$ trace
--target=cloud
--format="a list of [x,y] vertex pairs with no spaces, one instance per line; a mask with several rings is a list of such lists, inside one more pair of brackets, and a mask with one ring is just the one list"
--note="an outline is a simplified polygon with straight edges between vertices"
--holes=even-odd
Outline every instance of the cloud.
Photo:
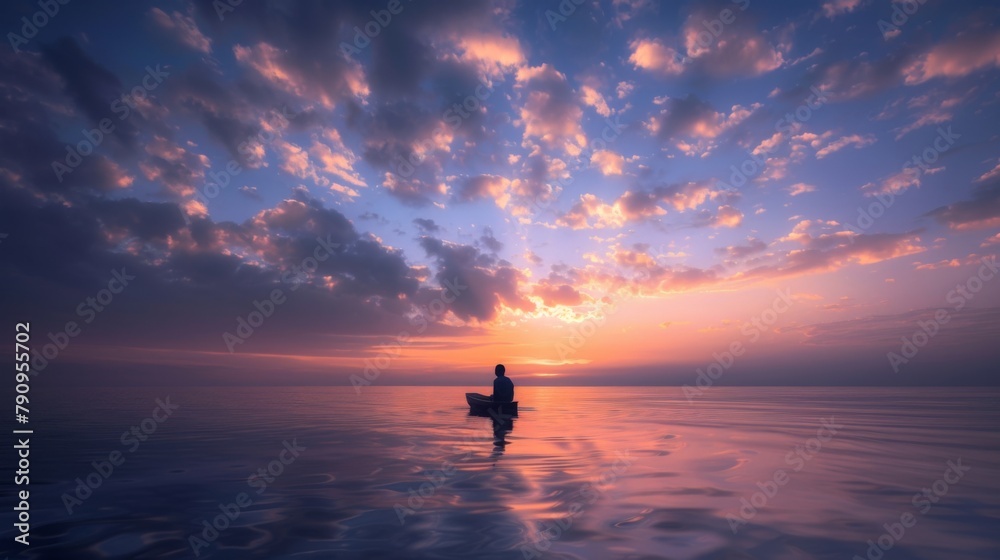
[[580,122],[583,114],[577,94],[573,91],[565,76],[547,63],[540,66],[523,68],[518,71],[516,77],[517,88],[522,92],[523,102],[519,110],[520,122],[524,127],[524,140],[536,139],[548,147],[561,149],[570,155],[577,155],[581,152],[586,140]]
[[746,245],[734,245],[715,249],[716,253],[727,257],[731,259],[742,259],[755,254],[765,251],[769,245],[756,237],[749,237]]
[[[933,322],[938,309],[919,309],[898,314],[871,316],[850,320],[806,325],[790,329],[805,335],[804,344],[816,346],[873,346],[879,348],[898,348],[903,337],[912,337],[915,331],[919,330],[919,324]],[[996,340],[1000,323],[1000,308],[949,310],[949,323],[934,337],[934,346],[938,348],[973,348],[985,341]]]
[[537,210],[547,208],[557,198],[561,191],[560,183],[570,177],[568,166],[562,159],[551,157],[542,153],[533,153],[522,161],[520,172],[519,176],[511,180],[510,187],[513,203],[512,214],[523,217]]
[[903,69],[904,82],[908,85],[915,85],[937,78],[959,78],[970,74],[980,69],[1000,66],[1000,36],[993,28],[982,28],[964,33],[929,48]]
[[611,110],[606,101],[599,91],[593,87],[584,84],[581,88],[582,99],[583,103],[594,108],[597,113],[604,117],[609,117],[611,114]]
[[[636,39],[630,43],[631,53],[628,60],[637,68],[647,70],[666,75],[678,75],[684,71],[684,56],[674,49],[663,45],[658,39]],[[622,97],[621,90],[619,90],[619,97]]]
[[744,215],[740,210],[732,206],[726,205],[718,207],[716,215],[711,220],[709,225],[713,227],[725,227],[734,228],[741,225]]
[[1000,227],[1000,180],[982,184],[975,189],[971,199],[959,201],[936,209],[927,214],[952,229],[961,231],[970,230],[995,228]]
[[592,153],[590,161],[591,165],[599,169],[603,175],[607,176],[612,175],[621,175],[623,172],[623,168],[625,160],[621,155],[609,150],[599,150]]
[[532,295],[536,296],[542,299],[544,305],[548,307],[563,306],[571,307],[580,305],[592,299],[580,292],[570,284],[553,284],[548,280],[544,280],[532,287]]
[[153,140],[146,144],[145,150],[149,157],[140,163],[140,168],[143,172],[147,180],[160,182],[164,186],[167,193],[179,199],[193,196],[196,191],[206,185],[205,172],[210,166],[209,160],[207,156],[191,152],[161,136],[154,136]]
[[796,183],[787,188],[791,196],[795,196],[816,191],[816,187],[805,183]]
[[[80,194],[71,205],[47,202],[22,191],[0,190],[0,219],[33,243],[5,246],[4,295],[0,295],[5,309],[20,313],[30,307],[35,318],[64,323],[82,297],[106,281],[112,270],[126,270],[142,288],[129,288],[128,304],[111,306],[88,333],[88,344],[224,351],[220,333],[233,328],[232,318],[253,308],[251,302],[281,288],[289,301],[246,346],[260,352],[307,351],[332,333],[371,334],[397,332],[408,324],[406,316],[422,296],[417,270],[406,264],[402,254],[356,231],[348,219],[301,192],[239,224],[195,217],[185,221],[177,204]],[[300,265],[315,254],[321,243],[331,251],[316,269],[303,271]],[[157,317],[156,329],[136,329],[136,317]],[[43,251],[50,257],[40,264],[34,251]]]
[[[557,224],[571,229],[596,228],[617,228],[628,222],[642,221],[664,215],[668,212],[662,205],[668,206],[679,212],[694,209],[711,200],[721,197],[726,193],[714,189],[706,183],[689,182],[678,184],[656,186],[650,189],[638,189],[634,191],[627,191],[611,204],[606,203],[593,194],[580,195],[579,201],[557,219]],[[742,213],[729,205],[720,206],[718,215],[709,215],[701,221],[701,225],[724,226],[734,227],[742,220]]]
[[881,59],[873,61],[863,57],[847,60],[832,59],[830,62],[816,66],[810,73],[809,81],[833,100],[840,101],[866,97],[899,85],[904,67],[910,63],[913,54],[908,50],[901,49]]
[[438,233],[442,231],[441,227],[432,219],[417,218],[413,219],[413,223],[417,225],[423,233],[431,234]]
[[856,135],[844,136],[832,142],[820,149],[816,153],[816,158],[821,159],[848,146],[852,146],[859,148],[872,144],[876,141],[874,135],[867,135],[863,136],[855,134]]
[[[76,110],[93,111],[96,117],[104,118],[109,106],[100,102],[106,87],[113,88],[117,79],[110,73],[102,74],[103,69],[97,69],[99,75],[75,77],[67,81],[65,71],[75,72],[50,65],[48,56],[30,52],[17,53],[0,51],[0,94],[5,100],[1,111],[3,124],[0,128],[0,184],[7,188],[34,190],[41,197],[59,196],[71,198],[78,192],[115,192],[130,186],[135,178],[127,169],[101,153],[86,157],[69,173],[56,177],[52,163],[67,161],[67,145],[50,124],[69,115],[76,116]],[[89,80],[94,84],[78,84],[75,89],[69,84]],[[79,103],[92,103],[94,107],[84,110]],[[74,59],[79,53],[69,56]]]
[[262,199],[258,191],[257,187],[249,186],[241,186],[237,191],[241,194],[252,200],[261,201]]
[[203,34],[192,17],[176,11],[169,14],[158,8],[154,7],[149,12],[151,17],[158,27],[169,33],[172,38],[184,45],[204,54],[210,54],[212,50],[212,40]]
[[[759,30],[750,13],[739,9],[730,4],[723,4],[726,8],[730,8],[734,18],[732,23],[723,24],[719,18],[720,10],[714,8],[720,4],[700,5],[687,18],[681,32],[686,54],[692,60],[691,65],[713,76],[757,76],[780,68],[785,62],[784,56],[792,47],[790,39],[777,43]],[[717,34],[709,29],[705,21],[719,21],[723,28]]]
[[981,257],[971,254],[963,259],[959,258],[946,259],[932,263],[913,262],[916,270],[935,270],[945,268],[957,268],[977,264],[981,264]]
[[822,6],[823,13],[828,18],[832,19],[836,16],[852,12],[858,8],[863,2],[863,0],[827,0]]
[[471,33],[461,37],[458,42],[465,60],[481,64],[484,71],[492,75],[500,75],[506,70],[514,69],[523,65],[526,57],[516,36],[510,35]]
[[[628,218],[624,215],[620,203],[610,205],[600,200],[597,196],[588,193],[580,196],[579,200],[569,210],[558,217],[556,224],[573,229],[595,228],[599,229],[621,227]],[[648,214],[649,216],[666,213],[661,209],[657,208],[657,210]]]
[[1000,160],[991,170],[986,172],[975,180],[978,182],[982,182],[989,181],[996,179],[1000,179]]
[[911,168],[902,170],[882,180],[878,183],[867,183],[861,187],[862,191],[868,196],[874,196],[884,194],[898,194],[904,192],[912,187],[921,187],[921,182],[920,173],[916,170]]
[[310,155],[319,162],[318,170],[323,173],[332,176],[357,187],[363,187],[368,186],[353,167],[357,159],[354,153],[344,145],[339,133],[336,129],[330,128],[324,131],[323,135],[328,144],[315,139],[309,150]]
[[438,198],[448,194],[448,187],[443,183],[433,183],[410,177],[403,177],[387,172],[384,176],[383,186],[389,194],[396,198],[405,205],[419,207],[430,205]]
[[649,245],[639,243],[627,248],[618,246],[613,249],[612,260],[617,266],[626,271],[624,274],[620,271],[590,274],[592,283],[603,284],[603,289],[622,295],[643,296],[686,291],[717,284],[722,281],[716,269],[704,269],[686,266],[663,266],[649,252]]
[[635,89],[635,84],[630,82],[624,81],[620,81],[616,87],[616,92],[618,99],[624,99],[630,95]]
[[502,261],[481,253],[475,247],[447,242],[431,237],[423,237],[420,243],[428,255],[436,260],[438,267],[435,277],[441,286],[442,301],[448,302],[449,310],[461,319],[485,322],[495,319],[503,309],[531,312],[537,307],[521,293],[521,284],[524,279],[523,273]]
[[[265,42],[260,42],[254,45],[246,46],[237,44],[233,48],[233,54],[238,62],[254,70],[261,79],[278,89],[294,95],[300,98],[318,102],[328,109],[332,109],[339,99],[359,95],[366,95],[369,91],[369,87],[359,66],[344,61],[339,66],[338,71],[319,76],[300,66],[290,53]],[[340,58],[334,54],[333,59]]]
[[488,226],[483,228],[483,233],[479,239],[479,243],[487,249],[487,250],[495,255],[503,249],[504,244],[495,238],[492,228]]
[[776,263],[757,266],[734,276],[735,280],[791,277],[833,271],[852,264],[867,265],[919,253],[926,250],[920,243],[919,232],[912,232],[889,234],[858,234],[842,229],[837,222],[827,222],[804,220],[796,224],[791,232],[779,241],[797,243],[797,247],[778,255]]
[[[659,113],[652,116],[646,122],[646,128],[652,135],[666,142],[672,142],[688,155],[708,155],[715,146],[715,139],[738,125],[745,120],[759,108],[761,104],[754,104],[749,107],[734,105],[728,115],[717,111],[709,104],[693,95],[683,98],[669,98],[664,101],[664,107]],[[692,145],[682,139],[693,139],[697,142]]]
[[89,120],[93,127],[98,127],[101,120],[114,117],[115,129],[109,136],[121,146],[129,150],[135,147],[138,135],[136,125],[131,119],[121,120],[112,107],[113,101],[121,98],[125,87],[114,73],[96,62],[71,38],[65,37],[42,48],[42,54],[45,60],[61,79],[63,91],[70,97]]
[[486,198],[492,198],[500,208],[506,208],[511,196],[508,190],[511,183],[507,178],[495,175],[478,175],[464,180],[455,194],[455,200],[462,202],[470,202]]

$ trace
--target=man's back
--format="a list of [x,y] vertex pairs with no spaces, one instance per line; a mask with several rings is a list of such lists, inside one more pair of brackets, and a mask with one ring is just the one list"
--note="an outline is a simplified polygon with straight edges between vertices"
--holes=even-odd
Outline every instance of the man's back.
[[493,401],[504,402],[512,402],[514,399],[514,384],[507,376],[499,376],[494,380],[493,397]]

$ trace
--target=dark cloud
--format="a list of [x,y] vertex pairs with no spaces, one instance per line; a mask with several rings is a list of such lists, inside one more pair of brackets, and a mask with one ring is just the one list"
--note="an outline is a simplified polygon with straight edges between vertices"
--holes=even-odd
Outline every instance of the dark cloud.
[[[88,337],[89,344],[126,344],[223,350],[222,332],[235,329],[235,316],[253,311],[253,302],[263,300],[276,288],[288,296],[288,313],[275,314],[273,331],[254,336],[255,349],[289,347],[308,348],[328,333],[378,333],[406,327],[405,315],[419,298],[418,272],[406,263],[403,255],[358,232],[344,216],[299,193],[242,224],[195,218],[186,223],[176,204],[139,201],[131,198],[115,200],[80,195],[72,206],[46,202],[21,191],[2,189],[0,193],[0,218],[14,234],[4,242],[3,305],[13,313],[28,314],[54,329],[70,320],[82,321],[76,312],[78,304],[106,284],[114,272],[123,268],[137,279],[119,298],[124,303],[108,306],[108,320],[96,321]],[[312,270],[307,261],[318,254],[329,255]]]
[[480,243],[491,253],[496,254],[502,250],[504,246],[504,244],[495,238],[492,229],[488,226],[484,228],[484,232],[479,239]]
[[996,230],[1000,225],[1000,180],[992,179],[991,181],[980,186],[975,189],[971,199],[959,201],[946,206],[940,207],[926,214],[953,229],[961,230],[991,228]]
[[691,136],[697,134],[699,126],[713,127],[717,125],[718,115],[711,105],[692,94],[682,98],[671,98],[667,100],[665,108],[659,115],[654,117],[657,123],[656,136],[663,140],[673,139],[679,136]]
[[77,143],[85,139],[81,136],[71,137],[64,141],[57,136],[51,125],[53,107],[68,113],[75,100],[61,93],[63,80],[45,61],[41,56],[33,53],[0,52],[0,92],[5,100],[0,105],[0,119],[4,124],[0,129],[0,155],[2,167],[12,173],[0,174],[0,182],[9,187],[33,188],[48,193],[58,193],[65,196],[77,191],[105,192],[122,188],[130,183],[129,175],[120,167],[102,154],[93,154],[85,157],[69,156],[70,151],[75,152]]
[[459,319],[468,320],[489,321],[495,318],[503,306],[531,312],[536,306],[521,293],[520,286],[523,276],[521,272],[503,261],[498,261],[492,256],[480,253],[475,247],[450,243],[431,237],[423,237],[420,243],[429,256],[437,260],[438,270],[434,277],[442,287],[441,294],[442,301],[449,302],[450,309]]
[[[97,127],[103,119],[114,119],[115,129],[111,136],[127,147],[133,147],[137,137],[137,130],[129,119],[121,119],[112,104],[129,93],[115,74],[90,58],[74,39],[66,37],[42,48],[43,57],[60,77],[66,93],[89,119],[91,126]],[[130,88],[141,84],[133,84]]]
[[441,231],[441,227],[436,224],[434,220],[421,218],[417,218],[412,221],[419,227],[422,232],[430,234],[437,233]]
[[211,136],[225,148],[233,159],[244,165],[257,165],[248,151],[249,145],[259,141],[261,132],[259,120],[261,112],[282,109],[278,104],[257,106],[235,92],[233,88],[223,83],[215,71],[203,64],[195,64],[172,76],[164,91],[171,104],[201,123]]

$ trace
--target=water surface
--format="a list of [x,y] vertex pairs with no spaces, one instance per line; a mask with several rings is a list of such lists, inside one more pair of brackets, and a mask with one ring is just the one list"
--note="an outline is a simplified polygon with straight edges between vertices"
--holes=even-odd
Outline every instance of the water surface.
[[[512,420],[470,416],[462,395],[479,387],[371,387],[358,394],[351,388],[87,389],[39,397],[32,451],[32,546],[11,546],[13,533],[5,528],[4,547],[16,558],[195,558],[227,558],[551,558],[792,559],[865,557],[867,548],[906,513],[914,523],[897,537],[883,537],[884,559],[1000,559],[999,391],[979,389],[712,388],[689,403],[677,388],[517,388],[520,414]],[[113,452],[120,451],[124,461],[68,514],[63,498]],[[123,444],[121,434],[141,421],[167,396],[179,408],[142,441]],[[209,543],[204,525],[227,510],[236,516]],[[928,487],[937,502],[913,498]],[[949,460],[968,472],[946,475]],[[276,475],[248,478],[269,466]],[[234,510],[242,492],[251,503]]]

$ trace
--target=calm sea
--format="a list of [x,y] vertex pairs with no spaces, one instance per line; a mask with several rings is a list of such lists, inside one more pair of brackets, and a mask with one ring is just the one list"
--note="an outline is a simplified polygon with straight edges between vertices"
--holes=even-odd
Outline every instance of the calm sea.
[[[3,549],[13,558],[410,558],[761,559],[858,558],[962,560],[1000,558],[1000,392],[993,389],[711,388],[689,402],[678,388],[518,388],[519,416],[510,419],[470,416],[462,394],[482,387],[370,387],[358,394],[351,388],[88,389],[38,396],[32,404],[30,547],[14,543],[10,522],[4,522]],[[2,489],[8,521],[14,498],[6,481]],[[4,481],[13,478],[9,450],[4,460]]]

